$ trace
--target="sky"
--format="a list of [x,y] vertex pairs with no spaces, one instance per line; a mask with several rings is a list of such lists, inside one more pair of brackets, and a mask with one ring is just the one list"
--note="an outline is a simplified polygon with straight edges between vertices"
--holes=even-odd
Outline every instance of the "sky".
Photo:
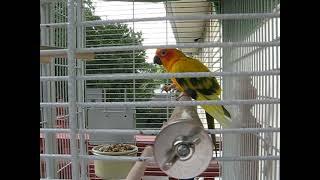
[[[107,1],[97,0],[93,0],[95,8],[95,15],[100,16],[102,19],[106,19],[107,16],[109,20],[110,19],[119,19],[138,18],[161,17],[166,16],[165,5],[161,2],[156,3],[146,2],[134,2],[134,7],[132,2]],[[172,30],[170,23],[165,21],[150,21],[146,22],[142,22],[126,23],[129,27],[133,28],[137,32],[142,31],[143,45],[154,45],[175,44],[176,42]],[[150,63],[153,61],[153,57],[156,49],[147,49],[146,51],[147,57],[146,61]],[[133,14],[133,6],[134,8],[134,17]]]

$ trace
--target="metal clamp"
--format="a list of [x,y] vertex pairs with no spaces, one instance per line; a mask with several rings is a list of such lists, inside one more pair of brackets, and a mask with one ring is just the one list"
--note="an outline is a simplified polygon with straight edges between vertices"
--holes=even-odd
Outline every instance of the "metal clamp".
[[203,172],[208,167],[212,157],[212,145],[211,140],[209,136],[203,128],[194,123],[190,120],[191,121],[178,121],[168,125],[160,131],[155,141],[154,152],[154,156],[156,161],[159,165],[161,170],[165,172],[168,175],[175,178],[189,178],[197,176]]

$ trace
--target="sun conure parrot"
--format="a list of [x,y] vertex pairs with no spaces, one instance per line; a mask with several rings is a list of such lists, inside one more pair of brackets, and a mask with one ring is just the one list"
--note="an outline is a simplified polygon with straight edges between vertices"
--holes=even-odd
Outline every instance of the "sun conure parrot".
[[[219,84],[215,77],[201,77],[199,78],[171,78],[173,84],[168,86],[164,86],[163,90],[168,91],[174,88],[181,92],[180,96],[187,95],[198,101],[207,100],[219,100],[219,96],[221,92],[221,89]],[[188,57],[182,52],[177,49],[157,49],[154,58],[154,63],[156,64],[163,65],[167,72],[172,73],[195,72],[209,72],[209,69],[203,64],[199,60]],[[231,115],[223,106],[219,105],[203,105],[201,106],[206,112],[206,116],[208,125],[208,129],[214,129],[214,118],[220,123],[222,127],[226,127],[230,124],[231,120]],[[213,145],[216,147],[216,140],[215,136],[212,136]]]

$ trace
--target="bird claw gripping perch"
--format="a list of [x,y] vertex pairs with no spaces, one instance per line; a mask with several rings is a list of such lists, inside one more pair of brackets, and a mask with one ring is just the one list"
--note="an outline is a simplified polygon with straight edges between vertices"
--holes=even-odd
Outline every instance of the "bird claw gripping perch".
[[189,96],[190,95],[185,92],[181,92],[177,98],[176,97],[176,101],[179,101],[181,97],[185,96]]
[[175,90],[173,91],[177,90],[175,84],[171,84],[169,85],[165,85],[161,88],[161,92],[165,91],[166,92],[168,93],[169,92],[172,90]]

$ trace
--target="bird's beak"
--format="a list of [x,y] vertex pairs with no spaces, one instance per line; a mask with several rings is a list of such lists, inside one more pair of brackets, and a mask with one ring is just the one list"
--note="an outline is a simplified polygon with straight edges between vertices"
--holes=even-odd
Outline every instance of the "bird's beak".
[[161,59],[157,56],[154,56],[153,63],[154,61],[154,64],[162,65]]

